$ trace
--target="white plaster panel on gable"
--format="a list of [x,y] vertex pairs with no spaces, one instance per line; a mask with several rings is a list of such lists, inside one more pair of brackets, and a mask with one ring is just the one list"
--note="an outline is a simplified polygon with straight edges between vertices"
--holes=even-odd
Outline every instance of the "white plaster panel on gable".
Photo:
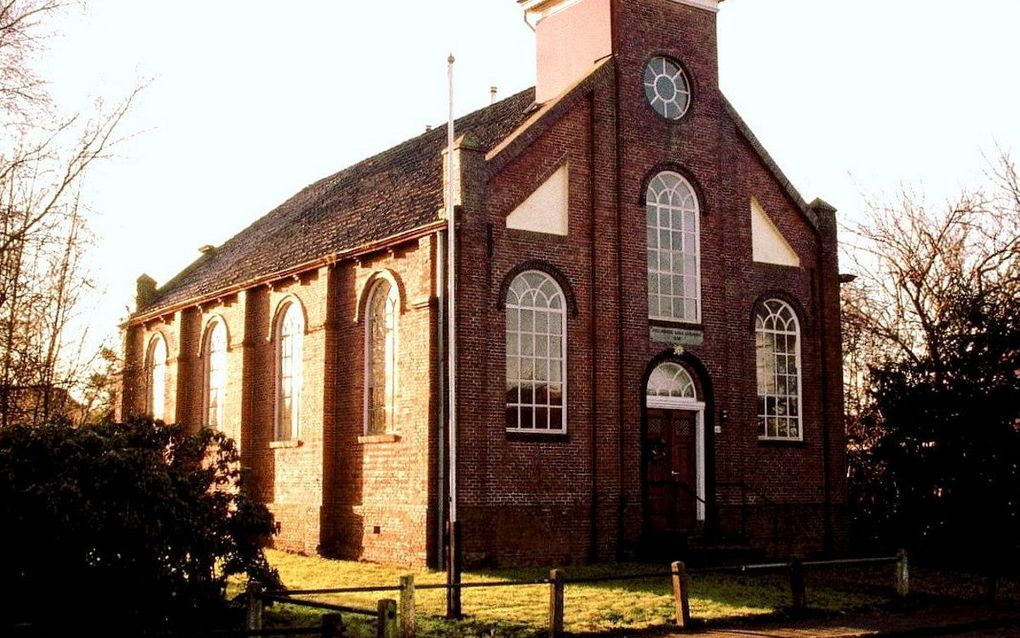
[[768,263],[787,266],[800,267],[800,261],[799,257],[770,218],[762,206],[755,198],[751,198],[750,205],[751,210],[752,232],[753,258],[754,262]]
[[569,173],[568,164],[564,164],[516,208],[509,215],[506,222],[507,228],[564,236],[568,235]]

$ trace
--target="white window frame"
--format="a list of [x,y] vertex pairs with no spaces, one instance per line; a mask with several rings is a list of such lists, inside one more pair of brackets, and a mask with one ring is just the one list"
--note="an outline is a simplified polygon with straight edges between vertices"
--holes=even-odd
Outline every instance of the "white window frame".
[[[166,388],[167,362],[169,355],[166,339],[161,334],[157,333],[150,338],[146,353],[146,413],[154,420],[165,420],[166,408]],[[161,356],[157,357],[159,347],[163,350]],[[159,381],[157,385],[157,372]]]
[[[226,396],[227,374],[229,343],[229,335],[225,321],[215,316],[207,325],[205,336],[203,340],[204,398],[203,407],[203,422],[205,426],[215,429],[222,429],[224,425],[224,407]],[[222,350],[213,350],[213,340],[218,330],[222,332]],[[218,394],[216,404],[216,419],[211,418],[212,400],[214,390]],[[220,375],[218,379],[214,379],[213,375],[216,370],[214,356],[219,359]],[[214,382],[219,383],[214,387]]]
[[[758,439],[770,441],[803,441],[803,389],[801,352],[802,332],[798,314],[789,303],[777,298],[770,298],[760,303],[755,311],[755,346],[756,418],[762,420]],[[759,338],[760,334],[791,336],[795,337],[793,361],[796,367],[796,375],[784,374],[795,377],[797,388],[796,401],[797,413],[793,419],[790,415],[769,415],[768,410],[768,399],[785,399],[788,403],[793,397],[788,393],[781,395],[777,392],[761,394],[763,374],[768,372],[759,360]],[[797,429],[796,436],[778,434],[778,426],[775,434],[769,434],[768,421],[769,417],[781,417],[789,423],[792,419]],[[784,309],[788,313],[793,326],[793,331],[765,327],[763,324],[770,318],[778,316]],[[779,354],[774,348],[772,352],[773,359],[771,370],[773,386],[778,387],[778,364],[777,355],[789,356],[789,350]],[[765,398],[765,414],[761,414],[757,405],[759,398]],[[774,304],[779,307],[774,310],[770,304]]]
[[[648,315],[650,319],[674,322],[700,324],[702,317],[701,273],[700,260],[700,202],[696,191],[688,179],[674,171],[660,171],[649,181],[646,191],[646,260]],[[693,218],[694,270],[692,291],[687,289],[687,277],[683,271],[683,262],[686,252],[683,248],[685,236],[689,234],[684,228],[684,218],[687,214]],[[694,203],[692,208],[659,204],[658,199],[665,190],[674,191],[685,187],[687,197]],[[678,317],[673,311],[673,305],[678,297],[684,310]],[[679,295],[675,294],[673,280],[680,276],[683,285]],[[668,248],[662,248],[660,238],[664,230],[670,240]],[[664,298],[669,300],[669,313],[661,313],[661,302]],[[680,236],[680,251],[671,250],[677,232]],[[669,293],[662,292],[661,279],[664,275],[669,284]],[[656,244],[654,249],[648,239],[648,232],[655,230]],[[688,299],[694,302],[694,315],[688,315],[686,306]],[[660,225],[664,208],[670,226]],[[676,228],[673,223],[674,214],[680,214],[680,227]],[[653,209],[655,218],[654,226],[648,222]],[[679,254],[680,268],[674,263],[673,256]],[[654,268],[648,263],[654,254],[655,262]],[[668,265],[666,269],[661,268],[664,257]],[[654,311],[652,301],[653,295],[656,301]],[[671,186],[665,180],[675,180]],[[660,189],[660,180],[665,188]]]
[[[393,433],[395,421],[397,390],[398,386],[399,328],[400,300],[397,285],[388,277],[379,277],[372,284],[365,302],[364,313],[364,367],[363,432],[366,436]],[[371,407],[372,377],[376,363],[373,358],[372,335],[374,316],[373,311],[376,298],[385,283],[389,287],[387,297],[387,307],[392,309],[392,324],[389,330],[387,349],[384,363],[392,368],[386,377],[390,387],[386,389],[386,398],[384,408],[386,415],[383,431],[379,432],[371,432]]]
[[[274,441],[297,441],[300,436],[301,399],[303,380],[303,342],[305,327],[303,308],[297,298],[289,298],[279,306],[274,330],[275,346],[275,418]],[[283,410],[284,392],[283,366],[284,362],[284,348],[289,343],[292,347],[289,355],[292,362],[290,381],[291,408],[289,418],[290,432],[283,432],[284,418]],[[284,334],[288,321],[292,321],[293,334]]]
[[[690,373],[678,363],[667,361],[658,365],[649,377],[649,385],[646,385],[646,408],[694,412],[696,416],[695,426],[696,486],[696,520],[703,522],[706,518],[707,486],[705,456],[705,403],[697,398],[696,386]],[[658,370],[669,368],[669,374],[675,374],[675,367],[686,377],[686,382],[677,387],[684,386],[681,396],[654,394],[649,393],[650,383]]]
[[[517,352],[511,355],[508,348],[505,354],[504,371],[505,380],[504,389],[504,397],[510,381],[517,381],[518,399],[515,403],[505,400],[505,410],[515,409],[517,417],[517,427],[513,427],[507,423],[505,431],[515,433],[540,434],[565,434],[567,429],[568,390],[567,367],[568,356],[567,349],[568,342],[567,325],[567,300],[562,288],[553,276],[539,270],[526,270],[516,275],[507,290],[505,302],[506,319],[504,323],[505,331],[505,343],[509,343],[511,334],[510,325],[510,312],[517,312],[517,328],[513,333],[517,338]],[[560,320],[560,355],[559,360],[560,380],[560,423],[558,428],[552,427],[551,417],[547,419],[548,428],[528,427],[520,427],[522,411],[528,409],[532,410],[532,424],[539,408],[552,409],[552,404],[538,405],[535,401],[535,391],[532,389],[532,403],[522,403],[520,399],[521,384],[526,381],[536,381],[521,378],[521,337],[524,332],[520,318],[521,311],[536,311],[547,312],[550,320],[554,318]],[[539,288],[546,282],[550,282],[556,293],[549,298],[550,305],[543,310],[532,306],[523,306],[511,302],[510,295],[515,294],[514,285],[520,280],[524,279],[529,275],[537,275],[542,277],[545,281],[537,287],[530,286],[526,292]],[[510,379],[510,370],[511,356],[516,357],[517,375],[515,379]],[[548,332],[539,334],[534,328],[527,334],[533,338],[540,336],[551,339],[554,335]],[[554,359],[547,352],[543,359],[550,364],[550,372]],[[559,308],[553,308],[551,304],[555,298],[559,298]],[[531,359],[535,361],[539,359],[533,348]]]
[[[691,83],[682,65],[678,62],[666,56],[655,56],[646,63],[642,72],[642,80],[646,100],[656,113],[665,119],[672,121],[680,120],[689,112],[693,98],[693,93]],[[669,100],[665,100],[659,93],[657,83],[661,77],[669,78],[675,95]],[[682,107],[678,99],[678,95],[684,95]],[[670,107],[677,111],[673,114]],[[653,77],[649,81],[649,73]]]

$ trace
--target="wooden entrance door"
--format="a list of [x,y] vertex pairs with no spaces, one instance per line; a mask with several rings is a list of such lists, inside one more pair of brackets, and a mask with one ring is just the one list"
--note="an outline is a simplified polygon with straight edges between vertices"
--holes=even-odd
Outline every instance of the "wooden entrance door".
[[647,409],[647,426],[644,439],[644,477],[646,488],[645,531],[653,536],[665,535],[695,528],[697,513],[697,458],[696,435],[697,412],[688,410]]

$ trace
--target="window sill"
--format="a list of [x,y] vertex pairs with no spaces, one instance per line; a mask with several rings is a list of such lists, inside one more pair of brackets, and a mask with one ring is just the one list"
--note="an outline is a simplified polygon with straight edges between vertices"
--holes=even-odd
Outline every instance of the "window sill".
[[803,439],[791,439],[760,437],[758,437],[758,447],[775,447],[779,448],[783,447],[794,448],[801,448],[805,447],[805,443]]
[[506,429],[506,436],[508,441],[529,442],[565,442],[569,441],[568,433],[564,430],[554,431],[516,430]]
[[273,441],[269,443],[270,449],[276,449],[297,448],[303,446],[303,441],[299,439],[295,439],[291,440],[285,440]]
[[400,436],[396,434],[380,434],[376,435],[364,435],[358,436],[357,441],[360,444],[369,444],[392,443],[400,441]]

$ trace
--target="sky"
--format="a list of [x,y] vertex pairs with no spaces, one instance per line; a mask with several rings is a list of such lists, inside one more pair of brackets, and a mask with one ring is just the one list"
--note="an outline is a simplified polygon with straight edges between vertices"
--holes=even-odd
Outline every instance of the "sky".
[[[40,68],[61,108],[88,111],[97,97],[113,104],[138,84],[146,85],[123,123],[115,155],[89,173],[85,194],[96,239],[91,268],[101,293],[86,314],[94,337],[116,338],[118,324],[133,306],[135,278],[146,272],[161,284],[199,256],[199,246],[220,244],[308,184],[447,120],[446,57],[456,55],[454,109],[458,116],[489,104],[491,85],[503,98],[535,84],[534,38],[515,0],[406,0],[265,2],[261,0],[93,0],[64,14]],[[904,183],[940,202],[979,180],[997,146],[1020,154],[1020,85],[1015,74],[1020,55],[1020,1],[998,0],[724,0],[717,16],[721,88],[807,201],[819,196],[837,207],[844,222],[858,219],[867,198],[891,199]]]

